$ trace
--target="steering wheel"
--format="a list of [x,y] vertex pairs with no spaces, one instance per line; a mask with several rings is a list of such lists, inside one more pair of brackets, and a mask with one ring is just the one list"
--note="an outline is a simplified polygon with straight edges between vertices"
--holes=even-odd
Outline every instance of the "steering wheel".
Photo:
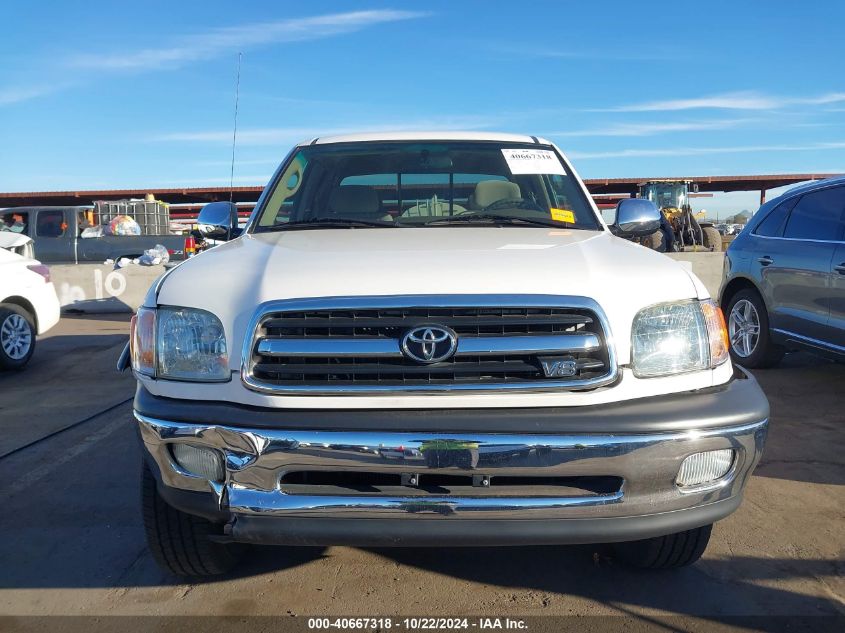
[[480,212],[485,212],[505,208],[513,208],[526,209],[538,211],[543,211],[533,200],[521,198],[512,198],[510,199],[500,199],[484,207]]
[[448,217],[450,214],[455,216],[467,213],[467,209],[460,205],[452,203],[451,213],[449,213],[449,199],[439,199],[435,196],[421,201],[416,205],[404,210],[399,217],[415,217],[438,216]]

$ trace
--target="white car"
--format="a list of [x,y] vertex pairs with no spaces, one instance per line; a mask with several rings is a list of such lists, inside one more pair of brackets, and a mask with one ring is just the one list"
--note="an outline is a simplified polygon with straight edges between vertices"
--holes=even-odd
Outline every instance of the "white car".
[[60,305],[50,275],[49,268],[37,261],[0,247],[0,369],[19,369],[25,366],[30,359],[35,349],[36,337],[48,331],[60,320]]
[[[676,261],[616,236],[650,235],[659,227],[660,213],[649,199],[623,199],[610,226],[604,222],[583,183],[557,146],[537,137],[504,134],[432,132],[318,138],[295,147],[267,185],[242,235],[178,265],[152,287],[134,321],[130,358],[139,384],[134,404],[146,461],[143,477],[145,527],[151,551],[165,570],[185,576],[219,574],[234,565],[239,543],[381,546],[516,545],[615,542],[619,557],[635,565],[654,568],[690,565],[704,553],[712,524],[735,511],[765,441],[769,405],[753,377],[731,365],[723,316],[698,278]],[[232,238],[233,215],[228,208],[208,205],[198,220],[210,237]]]

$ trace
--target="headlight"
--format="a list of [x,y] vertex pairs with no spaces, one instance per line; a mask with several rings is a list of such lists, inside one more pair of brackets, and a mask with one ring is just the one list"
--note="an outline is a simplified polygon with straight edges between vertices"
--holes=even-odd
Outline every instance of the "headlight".
[[728,354],[726,329],[721,311],[712,300],[661,304],[642,309],[635,318],[632,329],[632,368],[635,376],[642,378],[668,375],[706,369],[718,366],[727,360]]
[[227,348],[224,330],[219,319],[208,311],[186,308],[161,307],[157,310],[142,307],[134,318],[131,338],[133,369],[139,373],[160,378],[190,381],[229,381],[230,377]]

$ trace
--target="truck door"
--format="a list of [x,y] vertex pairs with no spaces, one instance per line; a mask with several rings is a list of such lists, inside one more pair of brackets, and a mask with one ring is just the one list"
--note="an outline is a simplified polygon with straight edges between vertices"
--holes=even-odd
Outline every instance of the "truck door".
[[38,259],[45,262],[75,262],[74,246],[75,238],[70,229],[67,209],[39,209],[36,213],[34,230],[31,234],[35,241],[35,254]]
[[760,271],[763,294],[769,298],[770,322],[773,329],[811,339],[826,341],[831,339],[830,315],[831,303],[831,268],[838,234],[841,229],[840,219],[843,188],[835,187],[811,192],[802,196],[794,206],[785,221],[781,238],[759,240],[755,255]]

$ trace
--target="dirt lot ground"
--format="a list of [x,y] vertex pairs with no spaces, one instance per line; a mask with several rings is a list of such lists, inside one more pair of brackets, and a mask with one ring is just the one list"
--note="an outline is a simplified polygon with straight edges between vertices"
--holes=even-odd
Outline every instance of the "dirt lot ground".
[[[788,357],[780,368],[755,373],[773,405],[769,442],[740,511],[717,525],[704,559],[692,568],[666,573],[639,573],[620,566],[597,547],[461,549],[254,549],[236,575],[213,583],[184,584],[160,573],[147,551],[139,518],[138,479],[140,456],[131,416],[132,378],[112,370],[127,331],[127,317],[103,315],[96,318],[66,318],[40,344],[26,372],[0,375],[0,495],[0,615],[54,614],[123,615],[221,614],[494,615],[573,615],[624,614],[645,622],[676,613],[699,623],[719,622],[732,615],[845,615],[845,412],[845,366],[798,354]],[[26,445],[70,424],[88,420],[37,445]]]

